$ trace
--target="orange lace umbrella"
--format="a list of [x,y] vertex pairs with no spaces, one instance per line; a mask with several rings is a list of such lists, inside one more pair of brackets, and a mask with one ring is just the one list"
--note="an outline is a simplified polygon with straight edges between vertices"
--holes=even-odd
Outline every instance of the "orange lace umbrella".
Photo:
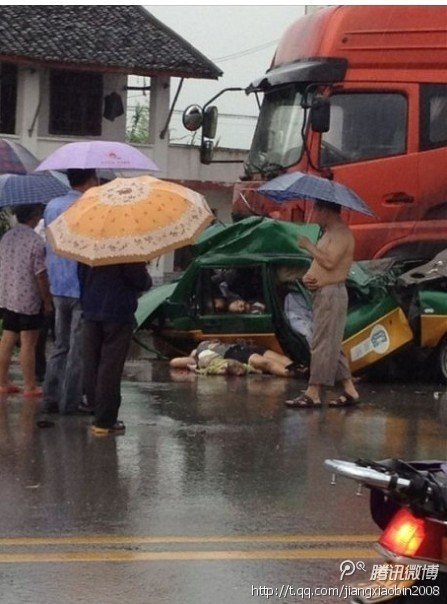
[[148,176],[141,176],[133,178],[118,178],[104,185],[89,189],[66,211],[50,224],[47,230],[47,237],[56,253],[92,266],[147,261],[170,251],[193,243],[196,238],[214,218],[203,196],[189,188]]

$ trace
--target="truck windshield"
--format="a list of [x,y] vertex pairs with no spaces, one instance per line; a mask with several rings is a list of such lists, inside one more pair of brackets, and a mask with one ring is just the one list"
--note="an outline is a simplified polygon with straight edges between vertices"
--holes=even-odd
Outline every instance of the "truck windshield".
[[322,135],[320,165],[324,167],[335,165],[362,161],[405,153],[406,145],[407,101],[404,95],[397,93],[344,93],[333,95],[330,100],[331,104],[330,117],[330,130]]
[[302,96],[295,86],[289,86],[266,93],[264,98],[246,165],[247,173],[273,174],[277,170],[293,165],[298,162],[302,153],[301,129],[303,125],[304,111],[301,105]]

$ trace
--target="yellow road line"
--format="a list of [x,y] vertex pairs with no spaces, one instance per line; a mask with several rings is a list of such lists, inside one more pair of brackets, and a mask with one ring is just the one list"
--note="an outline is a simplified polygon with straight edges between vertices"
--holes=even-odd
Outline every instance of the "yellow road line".
[[125,545],[146,544],[187,544],[236,543],[288,543],[307,544],[323,542],[332,543],[372,542],[377,539],[377,535],[290,535],[270,535],[205,536],[86,536],[64,537],[40,537],[18,538],[0,538],[0,547],[46,545],[108,545],[121,544]]
[[119,552],[115,551],[105,552],[74,552],[23,554],[6,554],[0,555],[0,564],[15,563],[45,563],[100,562],[157,562],[190,561],[275,560],[352,559],[362,559],[377,558],[377,553],[370,549],[360,549],[353,549],[298,550],[294,549],[286,550],[221,551],[135,552]]

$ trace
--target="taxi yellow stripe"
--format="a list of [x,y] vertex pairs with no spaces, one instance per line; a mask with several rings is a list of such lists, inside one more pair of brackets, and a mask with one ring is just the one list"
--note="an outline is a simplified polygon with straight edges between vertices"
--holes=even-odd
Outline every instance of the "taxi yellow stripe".
[[421,314],[421,346],[426,347],[433,348],[437,346],[446,333],[447,323],[447,317],[444,315],[429,315]]

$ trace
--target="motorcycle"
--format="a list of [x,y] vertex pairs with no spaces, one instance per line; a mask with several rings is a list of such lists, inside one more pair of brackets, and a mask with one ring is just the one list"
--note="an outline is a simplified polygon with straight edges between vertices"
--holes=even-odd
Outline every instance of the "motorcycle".
[[393,459],[378,462],[360,459],[355,462],[329,459],[323,463],[332,473],[332,485],[339,475],[358,482],[360,491],[363,485],[370,490],[370,510],[373,520],[383,531],[375,547],[386,563],[373,566],[370,581],[349,585],[350,604],[375,604],[379,602],[390,602],[394,604],[444,604],[447,600],[447,462],[436,461],[418,462],[409,462]]

